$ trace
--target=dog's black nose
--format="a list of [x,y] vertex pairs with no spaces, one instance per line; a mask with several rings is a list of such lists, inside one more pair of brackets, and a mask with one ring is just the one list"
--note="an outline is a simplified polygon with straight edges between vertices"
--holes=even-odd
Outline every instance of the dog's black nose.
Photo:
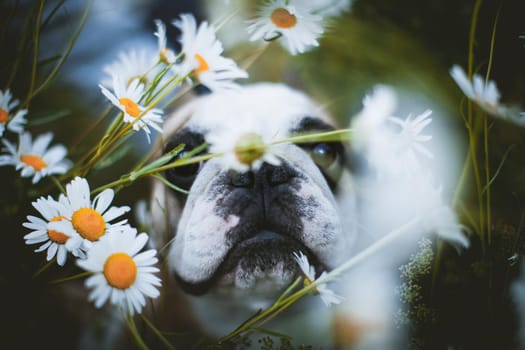
[[264,162],[263,165],[255,172],[251,171],[240,173],[232,173],[231,178],[231,184],[236,187],[252,188],[257,184],[267,187],[266,186],[272,187],[287,183],[293,176],[293,173],[288,166],[284,165],[275,166]]

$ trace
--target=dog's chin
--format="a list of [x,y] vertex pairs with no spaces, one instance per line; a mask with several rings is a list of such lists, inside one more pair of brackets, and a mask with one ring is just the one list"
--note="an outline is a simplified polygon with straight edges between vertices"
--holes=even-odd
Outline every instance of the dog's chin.
[[230,250],[216,271],[208,280],[198,283],[188,283],[177,277],[179,284],[185,292],[196,295],[204,294],[212,290],[217,293],[236,294],[254,294],[269,295],[280,291],[291,283],[301,273],[293,254],[301,252],[307,256],[309,263],[313,265],[316,271],[321,271],[325,269],[314,254],[302,243],[294,239],[272,231],[264,230],[253,236],[234,245]]

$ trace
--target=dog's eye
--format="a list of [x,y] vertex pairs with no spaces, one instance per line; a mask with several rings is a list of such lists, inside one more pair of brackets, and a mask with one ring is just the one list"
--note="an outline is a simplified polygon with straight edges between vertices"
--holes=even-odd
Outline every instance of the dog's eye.
[[[175,185],[184,189],[188,190],[191,186],[202,166],[202,162],[194,163],[169,169],[166,172],[166,179]],[[174,157],[173,161],[184,158],[188,155],[189,151],[181,151],[178,155]]]
[[317,165],[323,168],[329,167],[337,158],[337,153],[334,147],[327,143],[320,143],[315,145],[312,149],[311,154],[312,158]]
[[[204,138],[201,134],[190,131],[184,130],[173,137],[164,150],[165,154],[181,144],[185,145],[183,151],[179,153],[172,158],[171,162],[187,157],[191,151],[194,157],[203,154],[208,150],[204,149],[197,154],[193,154],[192,150],[203,145],[205,142]],[[197,175],[203,166],[203,162],[199,162],[167,169],[165,173],[166,179],[172,184],[185,190],[189,190],[193,183]]]
[[325,175],[329,177],[329,179],[335,182],[340,178],[343,169],[342,164],[343,158],[342,154],[343,146],[337,143],[318,143],[313,145],[309,148],[309,152],[312,159]]

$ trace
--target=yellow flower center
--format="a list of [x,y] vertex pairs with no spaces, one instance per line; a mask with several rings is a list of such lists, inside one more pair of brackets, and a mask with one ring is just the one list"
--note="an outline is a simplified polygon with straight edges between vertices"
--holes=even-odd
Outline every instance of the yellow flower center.
[[95,241],[99,239],[104,233],[106,228],[106,224],[102,216],[96,211],[90,208],[81,208],[73,213],[72,218],[72,224],[75,229],[82,237],[87,239],[91,241]]
[[287,10],[283,8],[278,8],[273,11],[271,15],[271,20],[276,27],[284,29],[287,29],[295,26],[297,22],[297,20],[296,16],[292,14]]
[[138,104],[136,103],[132,100],[124,97],[119,99],[120,104],[125,108],[126,113],[130,115],[131,117],[136,118],[140,115],[140,110]]
[[237,140],[234,147],[234,152],[236,157],[239,162],[243,164],[250,165],[256,160],[262,157],[266,150],[266,146],[262,138],[259,134],[255,133],[247,133],[240,136]]
[[7,112],[8,111],[4,111],[6,110],[0,108],[0,123],[5,123],[9,120],[9,116]]
[[161,50],[159,54],[161,62],[168,65],[171,64],[170,60],[168,59],[169,49],[167,48],[163,48],[165,49]]
[[110,256],[106,261],[103,269],[103,273],[109,285],[115,288],[122,289],[126,289],[130,287],[134,282],[136,278],[137,272],[137,268],[135,263],[133,259],[128,255],[124,253],[115,253]]
[[199,64],[199,66],[193,71],[197,74],[199,74],[208,71],[210,68],[208,64],[204,58],[199,54],[195,54],[195,58],[196,58]]
[[20,157],[20,161],[25,164],[32,167],[35,171],[40,171],[43,169],[47,167],[47,165],[45,161],[39,156],[28,154],[26,155],[21,155]]
[[[54,242],[60,244],[65,244],[70,237],[63,233],[59,231],[53,230],[49,230],[48,228],[47,232],[49,239]],[[49,221],[51,222],[56,222],[61,220],[65,218],[62,216],[56,216]]]

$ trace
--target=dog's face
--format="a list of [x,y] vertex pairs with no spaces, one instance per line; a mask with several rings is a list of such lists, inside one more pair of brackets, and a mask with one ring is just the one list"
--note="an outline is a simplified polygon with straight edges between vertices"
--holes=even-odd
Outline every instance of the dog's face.
[[[244,294],[274,295],[288,285],[300,272],[294,260],[293,252],[305,254],[318,273],[336,266],[348,251],[353,233],[349,226],[353,216],[349,173],[345,169],[345,146],[338,142],[301,144],[283,143],[272,147],[271,151],[280,160],[278,165],[264,163],[257,170],[241,172],[230,169],[221,157],[167,171],[165,176],[173,185],[189,190],[188,195],[178,193],[159,183],[154,190],[154,200],[167,203],[160,216],[167,216],[172,223],[168,229],[170,243],[168,259],[169,266],[184,290],[193,294],[204,294],[211,290],[232,293],[240,291]],[[164,135],[166,139],[164,153],[182,143],[186,145],[185,152],[208,142],[212,151],[214,141],[238,136],[241,132],[253,132],[262,136],[267,143],[301,133],[333,130],[332,122],[319,107],[302,94],[281,85],[261,84],[243,88],[239,91],[214,94],[201,98],[191,107],[186,122],[168,122]],[[345,207],[342,213],[339,193],[344,193]]]

